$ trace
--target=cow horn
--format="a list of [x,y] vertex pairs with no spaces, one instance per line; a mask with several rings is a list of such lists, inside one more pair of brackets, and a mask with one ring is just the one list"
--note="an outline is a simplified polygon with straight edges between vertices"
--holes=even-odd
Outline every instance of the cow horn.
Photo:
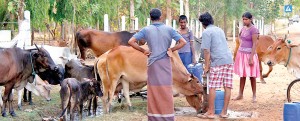
[[35,42],[34,44],[38,50],[39,52],[39,49],[37,45],[36,44]]
[[285,33],[284,42],[287,38],[287,35]]

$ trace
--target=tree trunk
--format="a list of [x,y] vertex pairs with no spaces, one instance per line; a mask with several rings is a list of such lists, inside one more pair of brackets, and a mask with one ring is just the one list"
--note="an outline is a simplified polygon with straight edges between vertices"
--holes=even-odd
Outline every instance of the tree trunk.
[[171,5],[171,0],[167,0],[167,15],[166,16],[168,17],[166,17],[168,20],[168,25],[172,26],[172,18]]
[[225,11],[224,10],[224,15],[223,19],[224,23],[224,31],[226,38],[227,36],[227,21],[226,20],[227,16]]
[[65,26],[64,22],[61,22],[61,40],[65,40],[65,36],[63,35],[65,35],[65,31],[63,30],[65,30]]
[[134,19],[135,21],[134,12],[134,0],[130,0],[130,30],[133,31],[134,31]]
[[198,16],[196,17],[198,21],[198,18],[201,14],[201,7],[200,9],[201,0],[199,0],[198,5],[199,6],[198,9],[199,7],[198,12]]
[[186,3],[184,3],[185,7],[185,15],[186,15],[188,20],[190,20],[189,13],[189,0],[185,0],[184,2]]

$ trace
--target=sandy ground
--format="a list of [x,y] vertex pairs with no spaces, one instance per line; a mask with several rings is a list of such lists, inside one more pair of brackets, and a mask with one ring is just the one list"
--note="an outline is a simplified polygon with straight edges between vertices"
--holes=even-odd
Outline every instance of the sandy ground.
[[[268,83],[264,84],[260,83],[259,79],[257,79],[257,103],[252,103],[252,92],[249,78],[247,79],[244,92],[244,99],[236,101],[231,100],[229,106],[229,110],[237,112],[244,112],[245,114],[250,113],[255,118],[230,118],[226,120],[250,120],[267,121],[265,120],[274,121],[283,120],[283,107],[285,102],[287,102],[286,96],[288,84],[295,79],[295,76],[291,75],[283,65],[275,65],[271,74],[264,80]],[[278,37],[284,37],[284,34],[286,34],[289,29],[289,35],[287,39],[292,40],[292,43],[300,43],[300,32],[299,23],[295,23],[288,28],[280,30],[276,32]],[[239,88],[239,77],[236,75],[234,75],[234,86],[232,92],[231,98],[235,98],[238,94]],[[194,116],[196,115],[189,116],[178,116],[175,118],[179,121],[183,121],[187,120],[191,121],[200,119]],[[233,50],[234,45],[235,45],[233,41],[228,41],[231,50]],[[268,65],[263,65],[263,73],[266,73],[268,69]],[[217,120],[225,120],[223,119],[214,119]]]

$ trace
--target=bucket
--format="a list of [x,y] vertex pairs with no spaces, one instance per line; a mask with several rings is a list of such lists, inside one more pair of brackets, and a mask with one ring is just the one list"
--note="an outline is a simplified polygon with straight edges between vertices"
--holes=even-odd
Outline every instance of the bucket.
[[215,104],[214,102],[215,106],[215,114],[220,114],[222,111],[224,104],[224,91],[220,90],[216,90]]
[[300,102],[295,102],[297,103],[285,103],[284,106],[284,111],[283,113],[284,117],[284,121],[300,121]]
[[202,63],[196,63],[195,65],[193,64],[189,64],[187,69],[189,72],[190,73],[197,77],[201,84],[202,84],[202,77],[203,71],[203,67]]

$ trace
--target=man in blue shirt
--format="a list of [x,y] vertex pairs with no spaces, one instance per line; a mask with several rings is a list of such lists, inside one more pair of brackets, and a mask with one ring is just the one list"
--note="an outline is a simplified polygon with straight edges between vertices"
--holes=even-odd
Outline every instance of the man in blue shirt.
[[207,12],[205,13],[200,15],[199,20],[202,24],[205,29],[202,34],[202,42],[201,49],[203,50],[204,54],[205,63],[204,70],[204,74],[208,73],[210,74],[209,79],[209,85],[208,83],[209,91],[209,97],[208,101],[209,105],[208,111],[204,114],[202,115],[198,115],[199,117],[204,118],[214,118],[215,111],[214,108],[214,102],[216,94],[216,88],[220,88],[223,86],[225,91],[224,100],[224,104],[221,114],[220,112],[220,117],[224,118],[228,117],[227,113],[227,109],[229,102],[231,93],[233,77],[233,59],[232,54],[229,48],[228,47],[224,31],[220,28],[213,25],[214,22],[212,16]]
[[[150,11],[150,16],[152,24],[142,29],[131,38],[128,43],[134,48],[138,50],[148,56],[148,70],[147,75],[148,73],[147,90],[147,99],[148,121],[174,121],[174,108],[172,88],[172,71],[171,62],[169,57],[167,53],[168,51],[172,51],[172,52],[181,48],[187,43],[182,36],[176,32],[173,28],[164,24],[160,22],[161,16],[161,10],[155,8]],[[146,50],[140,47],[136,42],[143,39],[146,41],[149,48],[149,50]],[[178,42],[174,47],[170,48],[172,40],[173,39]]]

